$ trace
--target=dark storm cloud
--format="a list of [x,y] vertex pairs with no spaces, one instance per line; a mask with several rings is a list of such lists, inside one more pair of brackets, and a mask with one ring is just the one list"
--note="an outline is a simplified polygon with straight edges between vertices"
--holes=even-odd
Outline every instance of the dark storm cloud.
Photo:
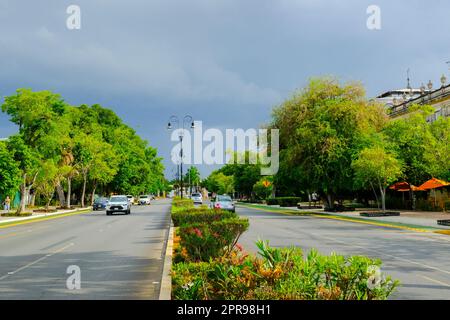
[[[404,86],[406,69],[410,67],[415,87],[431,79],[436,81],[446,69],[445,61],[450,60],[448,36],[450,22],[447,18],[450,6],[447,1],[434,1],[432,5],[424,1],[383,1],[219,0],[198,0],[124,1],[104,0],[40,1],[0,0],[0,95],[10,95],[19,87],[30,87],[36,90],[49,89],[59,93],[71,104],[99,103],[112,108],[152,144],[159,148],[162,156],[169,158],[170,145],[164,127],[170,114],[183,115],[187,113],[204,122],[206,127],[255,127],[268,120],[271,108],[304,84],[310,76],[333,74],[345,80],[361,80],[371,96],[385,90]],[[80,5],[82,12],[82,28],[76,32],[66,29],[66,7],[71,4]],[[379,32],[366,29],[366,7],[374,3],[381,7],[382,28]],[[5,115],[0,115],[0,136],[14,132],[14,127],[8,124]],[[169,172],[172,165],[166,161]]]

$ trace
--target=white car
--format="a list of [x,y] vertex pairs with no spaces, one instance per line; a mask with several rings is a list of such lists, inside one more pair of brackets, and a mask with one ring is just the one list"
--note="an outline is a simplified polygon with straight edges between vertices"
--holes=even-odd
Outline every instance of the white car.
[[127,195],[126,197],[127,197],[129,202],[131,203],[129,204],[134,204],[135,200],[135,198],[131,195]]
[[147,195],[142,195],[139,197],[138,204],[139,205],[150,205],[151,203],[151,197]]
[[193,200],[194,204],[201,204],[203,203],[203,199],[201,194],[199,193],[192,193],[191,197],[189,197]]
[[110,215],[116,212],[120,212],[124,213],[128,216],[131,212],[131,205],[126,195],[117,195],[115,196],[111,196],[106,206],[106,215]]
[[211,201],[211,205],[210,203],[211,208],[235,212],[235,205],[231,197],[227,195],[218,195],[213,199]]

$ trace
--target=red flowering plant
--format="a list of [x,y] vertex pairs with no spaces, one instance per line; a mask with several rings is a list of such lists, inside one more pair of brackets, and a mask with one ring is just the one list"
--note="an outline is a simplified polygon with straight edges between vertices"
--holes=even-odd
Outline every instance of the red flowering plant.
[[212,258],[219,257],[230,253],[235,246],[239,238],[248,228],[248,219],[243,219],[236,218],[227,220],[215,221],[209,224],[205,223],[199,223],[181,226],[178,232],[180,236],[180,246],[186,249],[188,261],[208,261]]

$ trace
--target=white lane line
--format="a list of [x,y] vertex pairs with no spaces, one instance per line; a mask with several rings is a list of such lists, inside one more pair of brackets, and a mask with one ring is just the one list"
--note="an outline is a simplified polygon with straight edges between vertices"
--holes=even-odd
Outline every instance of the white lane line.
[[378,250],[372,249],[365,247],[347,243],[330,237],[315,235],[319,237],[320,237],[347,245],[353,247],[368,251],[371,251],[377,253],[377,254],[387,256],[392,258],[398,260],[406,262],[430,269],[447,274],[450,274],[450,271],[445,270],[438,267],[431,266],[405,258],[398,257],[390,254],[388,254]]
[[[316,234],[314,234],[315,237],[330,240],[337,243],[343,244],[343,245],[356,248],[361,249],[364,251],[374,252],[378,254],[378,255],[385,256],[398,260],[406,262],[437,271],[442,273],[449,274],[450,274],[450,271],[442,269],[438,267],[432,266],[415,261],[406,258],[402,258],[394,255],[388,254],[384,252],[374,249],[369,248],[366,246],[360,246],[339,240],[335,238],[325,236]],[[287,229],[290,231],[295,234],[297,234],[298,230]]]
[[53,252],[42,257],[30,263],[15,270],[11,272],[9,272],[5,275],[1,277],[0,276],[0,281],[5,279],[12,275],[13,275],[19,272],[36,264],[56,254],[61,252],[74,245],[74,243],[71,243],[67,245],[54,251]]
[[450,284],[445,283],[435,279],[427,277],[428,276],[420,276],[423,278],[429,281],[442,285],[448,287],[450,287]]

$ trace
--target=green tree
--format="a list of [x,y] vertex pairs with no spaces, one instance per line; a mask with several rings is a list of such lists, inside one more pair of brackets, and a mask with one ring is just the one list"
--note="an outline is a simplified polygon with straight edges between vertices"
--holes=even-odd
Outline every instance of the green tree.
[[185,183],[185,184],[189,184],[190,190],[191,195],[192,193],[192,186],[198,186],[200,182],[200,173],[198,169],[194,166],[191,166],[187,171],[185,177],[183,178]]
[[337,196],[351,192],[353,183],[352,179],[353,175],[351,164],[354,157],[362,148],[370,135],[381,130],[388,119],[380,106],[372,103],[366,99],[363,87],[357,83],[350,83],[342,85],[335,79],[331,78],[311,79],[307,87],[297,93],[274,110],[271,127],[280,129],[280,149],[282,153],[282,174],[286,175],[291,168],[297,179],[296,184],[298,188],[309,192],[316,191],[325,196],[329,207],[333,208]]
[[233,194],[234,190],[234,177],[232,176],[228,176],[219,171],[214,171],[203,183],[205,187],[206,187],[208,191],[213,192],[219,194]]
[[440,150],[437,146],[439,143],[431,131],[431,127],[425,118],[432,113],[434,109],[428,106],[412,106],[411,110],[416,109],[416,112],[411,112],[407,117],[391,120],[383,131],[388,141],[393,147],[396,153],[404,166],[404,174],[407,181],[415,185],[419,185],[430,178],[435,173],[437,173],[436,168],[441,167],[437,155],[445,152],[445,148]]
[[450,182],[450,117],[439,117],[436,121],[430,124],[430,130],[433,137],[429,143],[423,147],[425,147],[424,154],[424,159],[427,164],[427,171],[431,176],[445,180]]
[[[5,97],[1,110],[11,116],[11,121],[15,123],[19,126],[19,131],[25,144],[43,159],[52,159],[57,163],[64,164],[61,161],[64,146],[70,142],[69,131],[70,118],[67,113],[68,107],[60,96],[49,91],[42,91],[34,92],[29,89],[18,89],[16,95]],[[59,180],[58,182],[58,189],[61,203],[64,207],[65,200]],[[59,177],[64,178],[61,174]]]
[[258,182],[254,184],[253,189],[253,191],[258,199],[264,200],[268,198],[269,198],[273,191],[273,178],[271,177],[262,177]]
[[0,141],[0,195],[13,197],[19,188],[21,181],[21,172],[19,167],[19,163],[16,162],[12,154],[7,148],[6,143]]
[[20,186],[20,204],[17,210],[16,214],[19,215],[26,210],[26,206],[29,194],[36,180],[39,170],[39,155],[24,142],[21,133],[10,137],[7,142],[7,147],[15,162],[20,170],[21,181]]
[[393,155],[386,152],[384,148],[377,146],[363,149],[359,154],[356,160],[353,160],[352,167],[355,171],[355,177],[356,183],[363,187],[369,184],[377,186],[381,196],[382,210],[385,211],[386,207],[385,202],[386,190],[389,185],[397,180],[402,174],[402,167],[400,161]]
[[37,193],[43,197],[45,201],[45,207],[47,212],[49,211],[49,207],[55,193],[56,186],[59,182],[58,169],[57,165],[51,160],[47,160],[41,162],[39,171],[36,179],[35,186]]

